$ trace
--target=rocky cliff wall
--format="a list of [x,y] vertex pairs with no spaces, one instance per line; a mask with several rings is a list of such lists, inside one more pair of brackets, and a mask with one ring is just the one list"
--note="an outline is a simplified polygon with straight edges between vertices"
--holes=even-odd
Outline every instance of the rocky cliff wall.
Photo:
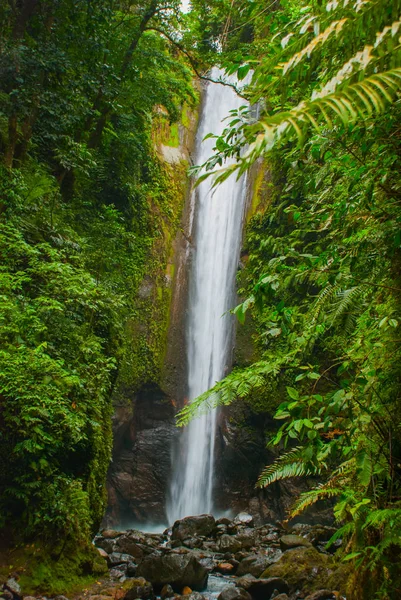
[[108,476],[108,506],[103,525],[126,527],[133,524],[165,522],[166,493],[171,469],[171,447],[178,432],[175,426],[175,414],[185,395],[185,303],[187,279],[186,263],[189,256],[190,239],[188,231],[190,217],[188,169],[194,144],[198,116],[196,110],[184,106],[180,123],[171,125],[167,122],[162,107],[154,121],[153,130],[154,146],[164,175],[168,180],[169,196],[166,200],[171,204],[172,217],[168,222],[158,220],[157,210],[155,214],[159,235],[149,251],[149,272],[140,289],[137,301],[137,312],[126,326],[126,345],[123,362],[115,388],[114,397],[113,435],[114,439],[113,457]]

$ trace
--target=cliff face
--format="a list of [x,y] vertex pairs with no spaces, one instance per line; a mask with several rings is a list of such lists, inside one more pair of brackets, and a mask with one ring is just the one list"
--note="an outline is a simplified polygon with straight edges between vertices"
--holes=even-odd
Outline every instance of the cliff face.
[[197,113],[184,107],[180,124],[169,125],[161,109],[154,123],[154,144],[170,188],[174,212],[169,222],[160,222],[160,236],[149,252],[149,272],[141,286],[136,303],[137,312],[126,326],[126,343],[123,363],[114,393],[113,439],[113,457],[108,476],[108,507],[104,521],[107,525],[129,526],[135,523],[165,523],[165,506],[171,467],[171,450],[174,438],[178,433],[174,417],[185,396],[185,330],[186,291],[190,242],[189,224],[189,186],[187,174],[196,133]]

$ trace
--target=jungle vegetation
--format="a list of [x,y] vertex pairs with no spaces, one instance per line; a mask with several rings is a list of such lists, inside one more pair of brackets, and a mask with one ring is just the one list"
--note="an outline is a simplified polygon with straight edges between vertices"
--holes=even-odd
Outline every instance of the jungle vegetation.
[[[312,2],[307,5],[291,0],[267,8],[264,2],[254,3],[254,41],[230,68],[241,80],[251,69],[254,76],[245,96],[258,108],[257,116],[245,106],[228,117],[225,133],[215,140],[215,154],[204,166],[202,178],[213,175],[215,183],[250,170],[267,169],[271,176],[264,181],[265,208],[254,216],[248,228],[246,248],[249,254],[245,272],[244,301],[233,310],[240,322],[252,317],[260,360],[244,369],[237,369],[180,414],[183,424],[197,411],[245,397],[262,409],[266,388],[272,390],[269,401],[275,403],[278,432],[266,441],[277,450],[278,459],[261,473],[258,485],[262,487],[290,477],[317,476],[315,487],[298,498],[289,517],[296,517],[318,500],[326,499],[334,503],[334,514],[340,528],[332,541],[341,536],[346,542],[342,558],[352,564],[355,573],[348,597],[394,599],[400,595],[399,563],[401,552],[401,392],[400,302],[401,298],[401,196],[400,175],[401,139],[399,94],[401,86],[401,6],[397,0]],[[224,157],[236,156],[235,166],[224,168]]]
[[[240,0],[193,0],[191,13],[182,15],[179,0],[50,0],[8,0],[0,4],[0,323],[0,524],[9,540],[61,542],[61,552],[69,539],[87,545],[101,520],[105,502],[105,478],[111,451],[112,393],[125,368],[128,328],[143,318],[136,301],[144,276],[159,266],[161,231],[179,226],[179,188],[158,158],[154,142],[155,125],[161,117],[171,124],[180,120],[183,106],[197,103],[193,77],[206,77],[209,65],[220,63],[242,80],[252,71],[252,81],[244,94],[259,111],[244,109],[228,117],[226,134],[216,140],[216,153],[206,165],[209,175],[217,169],[216,181],[251,169],[269,172],[262,187],[266,205],[250,221],[246,242],[249,258],[245,269],[244,302],[234,309],[240,321],[253,317],[259,362],[235,371],[181,414],[183,423],[199,408],[245,398],[263,408],[266,387],[272,390],[279,430],[268,442],[277,448],[279,459],[260,475],[259,485],[269,485],[286,477],[317,476],[318,485],[295,503],[294,516],[319,498],[330,498],[346,544],[343,558],[354,566],[356,595],[364,587],[367,597],[398,598],[401,537],[400,316],[400,166],[401,8],[399,0],[335,0],[327,2]],[[146,374],[155,369],[147,343],[140,348],[135,368]],[[236,169],[224,170],[224,157],[235,155]]]

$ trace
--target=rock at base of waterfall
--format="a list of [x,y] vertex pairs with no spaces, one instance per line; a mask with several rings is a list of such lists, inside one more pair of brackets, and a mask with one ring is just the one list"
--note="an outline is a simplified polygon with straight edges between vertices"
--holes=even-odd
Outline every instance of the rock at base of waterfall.
[[222,574],[232,574],[235,570],[235,566],[232,564],[228,562],[222,562],[224,563],[220,563],[215,567],[215,571],[216,571]]
[[220,552],[225,553],[227,552],[235,554],[237,552],[241,549],[241,542],[235,537],[237,536],[232,536],[227,534],[223,534],[220,538],[219,543],[219,548]]
[[305,600],[336,600],[336,596],[337,597],[335,593],[329,590],[319,590],[314,593],[308,596]]
[[15,578],[9,578],[5,584],[4,588],[10,592],[16,597],[20,597],[21,595],[21,588],[19,584],[16,580]]
[[156,591],[160,591],[165,584],[170,584],[175,591],[180,592],[185,586],[189,586],[192,590],[201,591],[206,588],[208,577],[208,571],[191,552],[183,554],[178,554],[172,553],[163,555],[155,554],[148,555],[138,566],[137,574],[150,581],[153,585]]
[[307,540],[301,536],[297,535],[289,534],[291,535],[285,535],[280,538],[280,547],[282,551],[283,551],[298,547],[312,547],[312,543]]
[[205,597],[201,594],[199,592],[193,591],[189,594],[183,594],[180,599],[181,600],[205,600]]
[[236,585],[244,589],[252,596],[253,600],[264,600],[271,597],[273,593],[277,590],[278,593],[288,593],[290,589],[288,583],[283,579],[279,577],[273,577],[260,579],[250,576],[245,576],[236,581]]
[[251,595],[245,590],[243,588],[231,586],[226,586],[221,592],[217,600],[252,600]]
[[234,519],[234,523],[240,525],[245,525],[249,527],[253,527],[254,525],[254,520],[253,516],[249,514],[244,512],[240,512]]
[[137,578],[124,583],[124,588],[127,590],[124,596],[124,600],[134,600],[138,599],[145,600],[153,600],[155,596],[154,595],[153,587],[149,581],[141,577]]
[[237,570],[237,575],[242,576],[248,574],[258,577],[264,572],[267,567],[271,565],[273,561],[269,557],[258,554],[253,554],[243,559],[240,563]]
[[184,519],[178,520],[174,523],[172,530],[172,540],[179,540],[183,541],[196,536],[209,536],[214,531],[216,524],[214,517],[208,514],[201,515],[185,517]]
[[[263,572],[261,577],[271,578],[277,577],[284,578],[290,586],[291,592],[301,589],[305,592],[310,593],[317,589],[326,587],[330,581],[331,585],[338,583],[331,580],[336,569],[332,556],[318,552],[315,548],[298,547],[286,551],[277,562],[270,566]],[[339,569],[339,577],[341,572]]]
[[167,584],[165,585],[164,585],[160,593],[160,596],[162,600],[166,600],[168,598],[174,597],[175,595],[175,593],[171,585]]

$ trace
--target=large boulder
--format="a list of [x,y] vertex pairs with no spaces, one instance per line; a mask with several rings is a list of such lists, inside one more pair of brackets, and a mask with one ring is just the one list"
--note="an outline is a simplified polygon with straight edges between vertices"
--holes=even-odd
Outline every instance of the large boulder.
[[160,591],[165,584],[170,584],[176,592],[180,592],[185,586],[189,586],[192,590],[201,591],[206,588],[208,577],[208,571],[199,561],[194,554],[188,552],[184,554],[179,554],[173,553],[161,555],[155,553],[145,557],[138,567],[137,571],[137,575],[143,577],[152,583],[156,591]]
[[202,514],[204,515],[190,516],[175,522],[172,529],[172,540],[186,540],[195,536],[210,536],[214,530],[216,525],[214,517],[208,514]]
[[273,561],[267,557],[263,555],[259,554],[253,554],[242,560],[239,565],[236,573],[238,576],[242,576],[246,574],[250,574],[256,576],[254,577],[259,577]]
[[[147,554],[151,553],[153,551],[152,547],[157,547],[157,542],[147,538],[143,533],[134,530],[126,532],[117,539],[114,547],[114,551],[117,552],[130,555],[136,559],[140,559]],[[149,547],[151,543],[151,547]]]
[[326,586],[328,579],[333,572],[335,568],[332,557],[328,555],[320,553],[314,548],[298,547],[285,552],[277,562],[267,568],[261,575],[262,578],[280,577],[286,580],[290,587],[291,593],[297,589],[301,589],[306,592],[311,593]]

